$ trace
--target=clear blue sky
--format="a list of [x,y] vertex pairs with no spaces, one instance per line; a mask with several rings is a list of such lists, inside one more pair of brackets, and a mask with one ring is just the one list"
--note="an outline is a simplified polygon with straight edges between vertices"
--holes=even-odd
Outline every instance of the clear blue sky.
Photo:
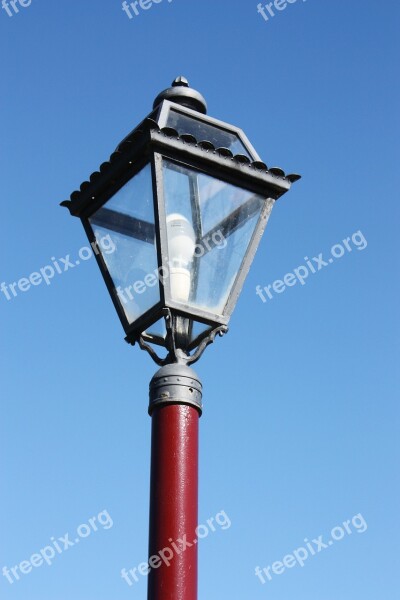
[[[16,14],[0,9],[1,88],[0,281],[9,285],[49,264],[51,257],[75,256],[87,242],[80,224],[58,205],[111,154],[117,143],[150,111],[154,97],[178,75],[184,75],[208,98],[209,114],[242,127],[266,163],[304,176],[275,208],[226,336],[208,350],[196,369],[203,379],[205,411],[201,420],[200,523],[224,510],[232,526],[209,535],[201,544],[199,599],[342,600],[393,599],[398,591],[399,487],[398,477],[399,203],[398,170],[399,132],[399,2],[299,0],[265,20],[253,0],[163,1],[129,20],[118,0],[34,0]],[[0,442],[1,463],[0,568],[17,566],[45,547],[54,538],[63,537],[106,509],[114,522],[56,557],[52,566],[36,567],[11,585],[0,572],[0,597],[5,600],[98,600],[146,598],[146,579],[129,587],[120,577],[121,568],[132,568],[147,559],[150,419],[147,414],[148,382],[156,368],[146,354],[124,343],[122,329],[93,259],[9,300],[0,291],[1,399]],[[369,527],[364,533],[354,532],[307,560],[262,584],[253,570],[269,566],[313,538],[329,539],[331,529],[360,513]],[[360,231],[367,243],[351,249],[306,280],[263,302],[255,293],[256,285],[268,286],[321,252],[327,259],[332,246]]]

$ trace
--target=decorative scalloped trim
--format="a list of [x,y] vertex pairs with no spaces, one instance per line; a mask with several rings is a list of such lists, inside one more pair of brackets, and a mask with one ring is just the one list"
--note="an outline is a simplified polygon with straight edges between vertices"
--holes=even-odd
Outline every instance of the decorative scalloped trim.
[[[153,120],[148,118],[144,121],[148,126],[150,130],[154,130],[158,133],[181,142],[188,145],[193,145],[206,152],[212,152],[222,157],[233,161],[239,165],[254,169],[261,172],[267,173],[275,178],[285,179],[291,183],[298,181],[301,177],[299,174],[286,174],[281,168],[277,167],[268,168],[264,162],[260,161],[252,161],[245,155],[241,154],[233,155],[229,149],[224,147],[216,148],[210,141],[206,140],[199,141],[191,134],[183,134],[179,135],[178,131],[170,127],[165,127],[160,129],[158,124]],[[109,161],[103,162],[98,171],[93,172],[90,176],[88,181],[84,181],[80,187],[80,191],[76,190],[71,194],[70,199],[73,202],[78,200],[82,192],[110,168],[111,165],[130,149],[132,148],[133,142],[143,134],[143,130],[134,130],[118,147],[116,151],[111,155]],[[62,202],[62,206],[67,206],[70,200]]]

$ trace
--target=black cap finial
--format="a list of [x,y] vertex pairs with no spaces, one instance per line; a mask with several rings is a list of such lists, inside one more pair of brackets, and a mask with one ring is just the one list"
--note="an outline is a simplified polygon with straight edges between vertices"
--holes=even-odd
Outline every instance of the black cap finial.
[[160,93],[154,101],[153,108],[157,106],[164,100],[168,100],[187,107],[203,114],[207,114],[207,104],[202,94],[192,88],[190,88],[188,80],[182,76],[178,76],[172,83],[172,87],[169,88]]
[[184,76],[178,76],[172,83],[172,87],[177,87],[181,86],[186,87],[190,87],[189,82]]

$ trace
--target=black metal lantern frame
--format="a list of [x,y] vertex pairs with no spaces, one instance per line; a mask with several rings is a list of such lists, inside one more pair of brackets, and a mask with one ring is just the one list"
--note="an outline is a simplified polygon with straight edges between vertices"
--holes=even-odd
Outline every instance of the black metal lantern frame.
[[[80,186],[80,190],[72,193],[70,200],[62,202],[72,215],[80,218],[91,244],[98,245],[91,222],[96,214],[96,223],[101,225],[103,220],[115,233],[138,237],[146,242],[155,242],[158,268],[167,268],[168,254],[168,235],[166,222],[164,166],[167,160],[170,169],[187,170],[195,174],[202,174],[259,196],[265,200],[250,242],[223,310],[218,312],[173,299],[169,279],[159,280],[159,301],[131,323],[128,319],[100,247],[95,255],[109,292],[125,331],[127,341],[132,344],[139,342],[142,347],[149,351],[159,365],[167,361],[158,358],[149,343],[166,347],[170,354],[186,356],[186,362],[194,362],[217,333],[224,333],[253,259],[275,201],[290,189],[292,183],[299,179],[298,175],[287,175],[279,168],[269,168],[260,158],[241,129],[202,114],[200,105],[172,97],[172,102],[165,93],[153,112],[122,141],[110,158]],[[148,164],[151,169],[154,225],[131,216],[114,213],[104,205]],[[241,213],[238,209],[213,227],[228,236],[241,226]],[[193,212],[198,204],[196,184],[189,186]],[[153,332],[151,327],[160,320],[166,324],[166,335]],[[246,209],[249,215],[253,209],[251,196]],[[198,333],[194,333],[193,323],[201,324]],[[199,222],[198,241],[204,235]],[[189,353],[194,350],[191,359]]]

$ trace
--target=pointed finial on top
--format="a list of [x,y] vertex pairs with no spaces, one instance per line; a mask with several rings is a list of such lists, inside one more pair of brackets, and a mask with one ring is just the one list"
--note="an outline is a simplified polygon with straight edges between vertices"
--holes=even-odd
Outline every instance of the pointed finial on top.
[[183,76],[178,76],[172,83],[172,87],[184,86],[185,87],[190,87],[188,79]]

